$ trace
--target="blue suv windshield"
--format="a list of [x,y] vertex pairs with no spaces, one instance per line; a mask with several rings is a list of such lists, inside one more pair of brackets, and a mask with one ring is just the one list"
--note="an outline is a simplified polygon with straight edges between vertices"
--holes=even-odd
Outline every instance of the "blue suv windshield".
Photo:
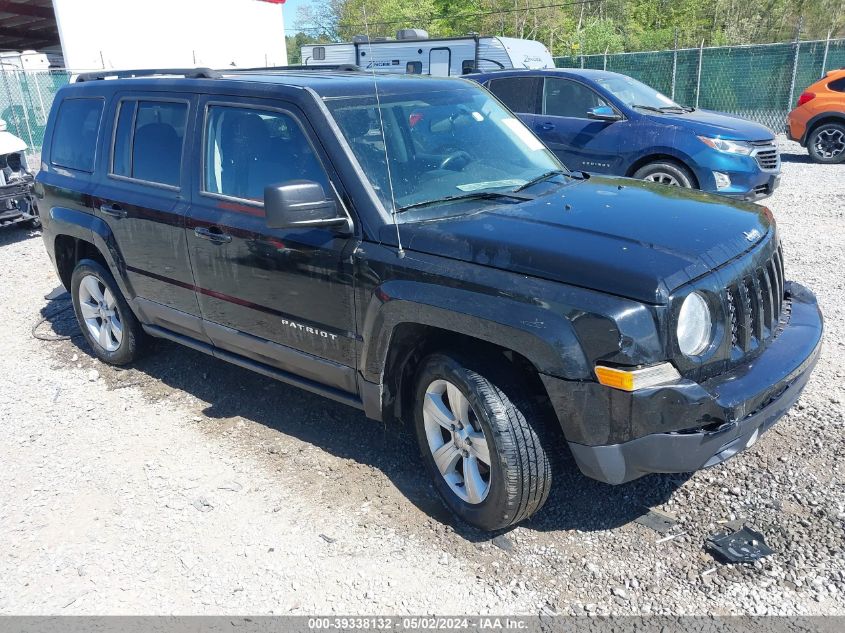
[[595,82],[629,107],[634,108],[642,108],[652,110],[684,110],[685,108],[656,90],[632,78],[621,75],[594,77]]
[[435,208],[461,200],[488,200],[506,196],[542,175],[566,169],[524,124],[483,90],[457,84],[453,90],[433,92],[407,92],[380,95],[380,111],[374,96],[329,98],[326,103],[364,172],[388,211],[414,207],[430,206]]

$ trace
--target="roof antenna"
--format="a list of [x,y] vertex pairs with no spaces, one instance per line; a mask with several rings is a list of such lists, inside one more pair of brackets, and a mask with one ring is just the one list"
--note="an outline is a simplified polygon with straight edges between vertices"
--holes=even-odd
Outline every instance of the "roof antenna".
[[406,255],[402,246],[400,233],[396,217],[397,209],[390,165],[383,118],[373,56],[372,49],[372,41],[370,35],[368,20],[366,9],[366,1],[362,5],[363,16],[367,39],[368,49],[368,53],[370,57],[370,66],[373,82],[381,135],[383,144],[390,196],[392,208],[391,213],[396,233],[398,248],[397,255],[400,259]]

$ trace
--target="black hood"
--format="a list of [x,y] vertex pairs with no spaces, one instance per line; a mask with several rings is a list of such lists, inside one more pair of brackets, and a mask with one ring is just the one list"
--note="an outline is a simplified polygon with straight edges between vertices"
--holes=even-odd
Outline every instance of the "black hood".
[[774,220],[767,208],[752,204],[734,202],[718,196],[629,179],[593,176],[524,202],[475,202],[483,207],[468,213],[431,220],[407,221],[399,227],[405,249],[473,262],[501,269],[602,291],[651,303],[665,303],[671,291],[745,253],[774,230]]

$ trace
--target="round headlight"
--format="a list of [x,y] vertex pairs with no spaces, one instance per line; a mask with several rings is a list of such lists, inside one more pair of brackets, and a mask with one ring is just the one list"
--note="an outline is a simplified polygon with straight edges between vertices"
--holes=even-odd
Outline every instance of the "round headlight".
[[677,328],[677,338],[681,352],[688,356],[694,356],[700,354],[707,348],[711,341],[712,323],[710,310],[704,297],[696,291],[686,297],[679,312]]

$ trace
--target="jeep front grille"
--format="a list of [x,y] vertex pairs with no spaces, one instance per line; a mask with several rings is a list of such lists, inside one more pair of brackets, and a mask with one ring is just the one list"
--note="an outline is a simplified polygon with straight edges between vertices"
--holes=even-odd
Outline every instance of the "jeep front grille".
[[753,154],[760,168],[767,171],[773,171],[778,169],[780,165],[779,153],[776,145],[769,141],[760,141],[751,143],[755,148]]
[[769,260],[761,267],[744,273],[743,277],[727,288],[725,299],[732,345],[732,349],[741,353],[751,351],[772,337],[776,333],[782,310],[784,295],[784,277],[782,251],[780,244]]

